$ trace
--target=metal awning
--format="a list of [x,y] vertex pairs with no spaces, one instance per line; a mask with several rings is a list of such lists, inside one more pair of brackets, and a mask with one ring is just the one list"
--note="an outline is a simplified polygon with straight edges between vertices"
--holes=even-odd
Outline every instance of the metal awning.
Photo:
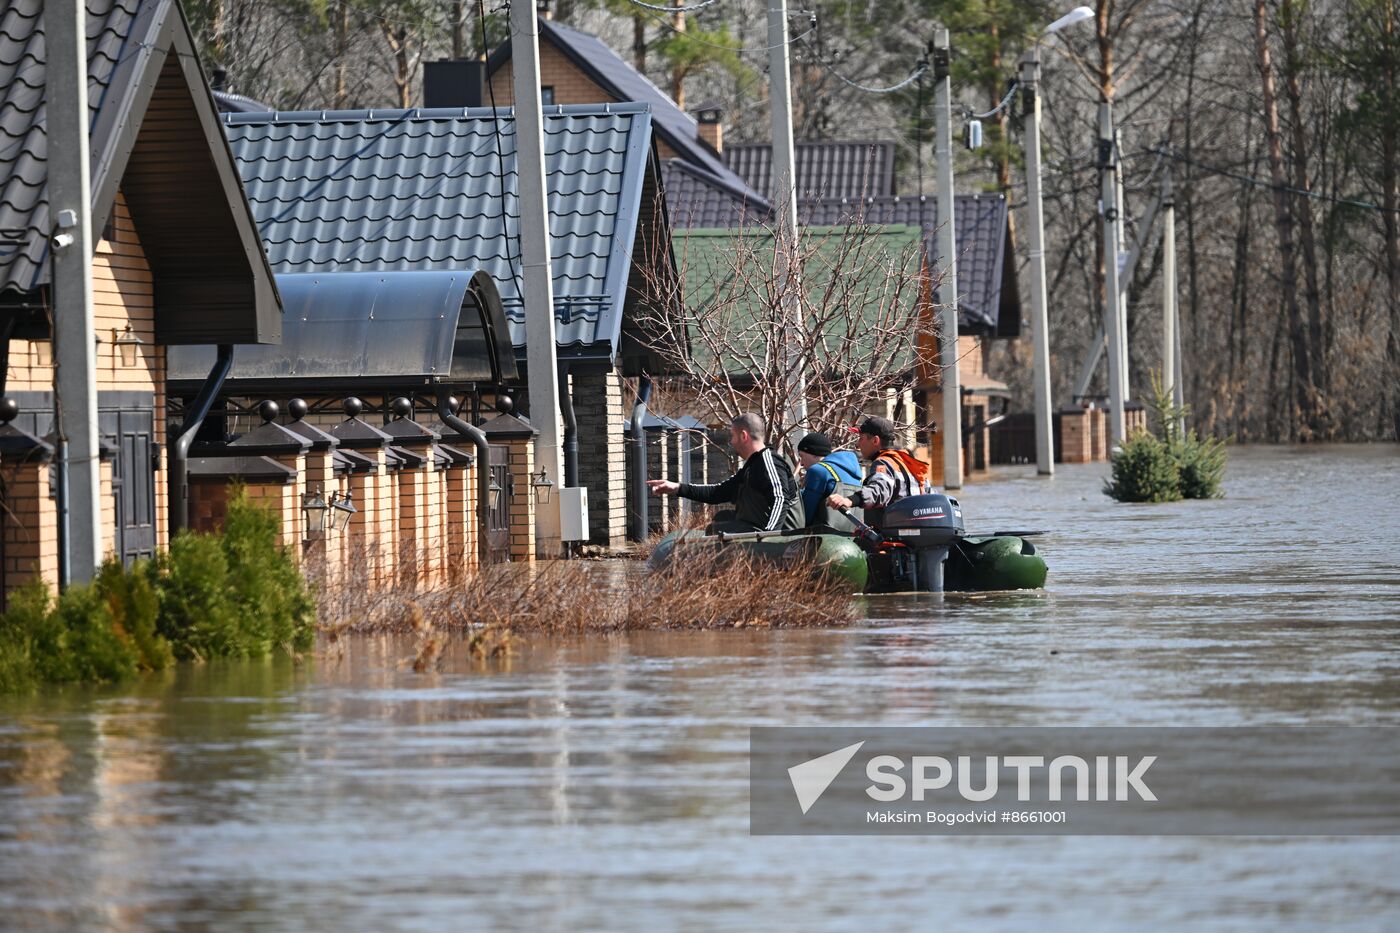
[[[310,393],[360,387],[381,388],[419,387],[428,384],[499,383],[517,378],[515,357],[501,300],[493,280],[483,272],[402,271],[287,274],[276,277],[285,308],[281,346],[236,346],[233,365],[225,384],[227,393]],[[174,392],[195,390],[205,379],[213,361],[213,348],[177,347],[169,352],[169,381]]]

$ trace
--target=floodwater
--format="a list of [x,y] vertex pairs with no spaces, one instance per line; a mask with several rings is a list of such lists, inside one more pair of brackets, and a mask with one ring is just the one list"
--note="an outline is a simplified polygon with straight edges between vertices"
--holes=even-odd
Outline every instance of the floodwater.
[[195,667],[121,691],[69,691],[0,704],[0,928],[488,929],[849,929],[965,926],[1075,930],[1088,928],[1381,929],[1400,927],[1400,838],[1105,838],[1101,837],[759,838],[748,836],[748,727],[780,724],[1093,725],[1400,724],[1400,568],[1400,448],[1236,449],[1223,501],[1147,506],[1114,505],[1099,493],[1104,465],[1062,467],[1051,482],[1014,469],[961,494],[973,530],[1042,527],[1051,573],[1047,592],[990,597],[883,597],[866,602],[868,621],[844,630],[642,634],[526,644],[508,663],[487,666],[450,652],[439,675],[416,675],[398,665],[411,646],[388,640],[354,640],[339,660]]

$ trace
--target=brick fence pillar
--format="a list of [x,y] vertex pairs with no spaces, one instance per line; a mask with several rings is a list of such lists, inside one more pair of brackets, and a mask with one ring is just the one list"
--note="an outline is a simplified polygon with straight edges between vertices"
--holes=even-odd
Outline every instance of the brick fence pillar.
[[531,485],[531,475],[534,470],[533,449],[537,431],[529,422],[510,414],[501,414],[480,426],[490,444],[504,446],[508,452],[508,482],[503,493],[509,496],[509,552],[511,561],[534,561],[536,557],[534,494]]
[[1061,460],[1066,463],[1090,462],[1094,456],[1091,416],[1093,411],[1076,408],[1066,408],[1061,411],[1060,420]]
[[624,414],[621,376],[615,370],[599,373],[571,373],[570,378],[575,413],[579,434],[579,483],[588,489],[590,543],[611,547],[624,545],[626,537],[626,445],[623,430]]
[[[3,605],[8,608],[8,598],[16,590],[37,578],[53,589],[58,585],[58,567],[57,510],[51,494],[50,477],[51,448],[47,444],[8,425],[0,427],[0,513],[0,532],[3,536]],[[13,435],[25,435],[19,440]]]

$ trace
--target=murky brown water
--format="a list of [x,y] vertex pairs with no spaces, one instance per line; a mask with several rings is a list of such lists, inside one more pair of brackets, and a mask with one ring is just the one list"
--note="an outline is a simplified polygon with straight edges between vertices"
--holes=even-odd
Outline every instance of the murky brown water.
[[747,728],[758,724],[1129,725],[1400,722],[1400,448],[1236,450],[1223,502],[1116,506],[1098,492],[1103,466],[1064,468],[1051,483],[1028,477],[968,488],[961,496],[976,529],[1037,526],[1058,530],[1042,542],[1052,567],[1048,593],[979,598],[893,597],[868,601],[869,623],[841,631],[650,634],[528,645],[505,666],[484,669],[453,653],[438,676],[417,676],[396,667],[409,648],[383,639],[354,642],[344,657],[298,670],[285,663],[188,668],[131,690],[0,701],[0,927],[343,929],[668,929],[933,927],[976,921],[995,928],[1394,928],[1400,925],[1400,839],[862,838],[751,838],[747,831]]

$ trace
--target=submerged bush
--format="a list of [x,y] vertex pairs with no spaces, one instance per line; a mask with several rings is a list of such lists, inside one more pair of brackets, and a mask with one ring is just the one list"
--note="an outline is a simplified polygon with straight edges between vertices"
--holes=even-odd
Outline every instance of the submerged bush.
[[11,595],[9,611],[0,616],[0,693],[20,692],[40,683],[119,681],[168,666],[174,658],[193,659],[262,657],[280,648],[292,653],[308,648],[314,636],[314,604],[299,570],[280,542],[278,516],[251,503],[240,492],[231,499],[225,530],[215,535],[181,534],[154,561],[141,561],[128,568],[113,560],[105,564],[92,584],[69,587],[57,600],[39,580]]
[[1226,458],[1225,443],[1216,437],[1200,438],[1193,429],[1183,428],[1189,409],[1178,405],[1155,377],[1152,387],[1151,410],[1156,434],[1140,431],[1128,438],[1112,459],[1112,477],[1105,482],[1104,493],[1120,502],[1159,502],[1220,497]]
[[1116,500],[1124,502],[1168,502],[1182,498],[1180,487],[1180,466],[1165,442],[1145,431],[1138,431],[1133,434],[1113,456],[1111,479],[1105,483],[1104,492]]

